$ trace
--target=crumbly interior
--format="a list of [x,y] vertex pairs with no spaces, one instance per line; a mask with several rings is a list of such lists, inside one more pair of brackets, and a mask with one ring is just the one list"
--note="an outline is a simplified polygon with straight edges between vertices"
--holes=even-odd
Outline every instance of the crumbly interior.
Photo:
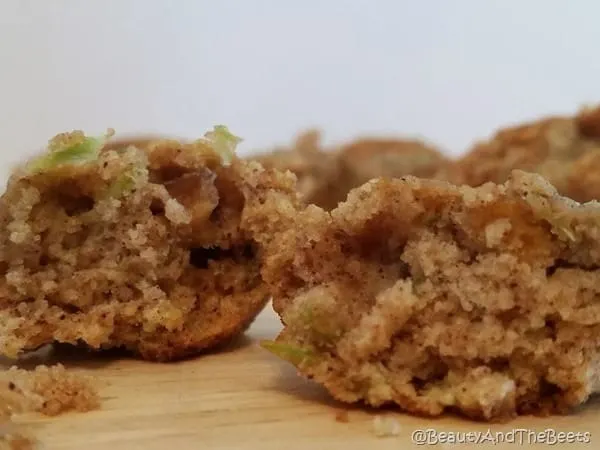
[[10,420],[13,416],[28,412],[38,412],[49,416],[53,416],[70,411],[86,412],[98,408],[100,403],[93,379],[68,371],[61,364],[49,367],[42,365],[31,371],[14,368],[0,372],[0,449],[25,450],[35,448],[35,441]]
[[[266,342],[264,347],[295,364],[301,373],[323,384],[337,399],[347,402],[364,402],[375,407],[392,404],[417,415],[437,416],[448,410],[481,420],[496,420],[527,413],[544,414],[566,412],[581,404],[600,388],[600,203],[580,204],[561,196],[539,175],[515,171],[505,185],[486,184],[478,188],[452,186],[446,182],[416,179],[374,180],[351,192],[347,201],[330,213],[311,205],[297,213],[294,226],[273,241],[263,275],[273,288],[274,306],[286,326],[275,342]],[[292,218],[288,204],[282,215]]]
[[49,170],[31,173],[24,167],[12,176],[0,205],[0,354],[12,357],[53,342],[84,344],[94,349],[124,347],[147,359],[168,360],[184,357],[228,340],[246,328],[268,300],[269,292],[260,275],[261,251],[243,219],[264,198],[277,195],[295,197],[293,177],[265,170],[259,164],[235,159],[227,166],[206,142],[183,143],[165,140],[141,146],[109,147],[101,151],[96,160],[82,164],[63,164]]
[[478,143],[463,157],[454,163],[442,168],[435,176],[457,184],[466,184],[472,186],[478,186],[486,182],[504,183],[513,169],[518,169],[541,174],[553,184],[561,194],[582,202],[600,198],[600,106],[582,110],[573,117],[552,117],[503,129],[497,132],[490,140]]
[[274,150],[272,153],[253,157],[267,167],[273,167],[282,170],[289,170],[298,177],[298,189],[306,203],[316,205],[328,210],[332,209],[345,200],[350,190],[363,184],[371,179],[381,177],[398,177],[408,175],[428,178],[438,172],[447,162],[446,158],[437,150],[420,141],[387,139],[362,138],[336,148],[326,149],[320,144],[320,134],[313,130],[300,135],[292,148]]

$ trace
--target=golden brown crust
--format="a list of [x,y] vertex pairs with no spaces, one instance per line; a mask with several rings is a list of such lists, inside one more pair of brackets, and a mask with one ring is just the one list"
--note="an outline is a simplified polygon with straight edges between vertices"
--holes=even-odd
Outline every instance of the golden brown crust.
[[505,185],[486,184],[476,189],[409,177],[393,180],[374,180],[351,192],[347,201],[329,213],[313,206],[299,211],[290,230],[280,234],[270,249],[263,276],[272,285],[275,309],[286,326],[271,349],[298,366],[300,372],[324,385],[337,399],[347,402],[363,401],[375,407],[392,403],[411,413],[435,417],[450,409],[478,420],[504,420],[517,414],[569,412],[600,390],[600,310],[596,302],[600,294],[600,205],[581,205],[559,195],[541,176],[516,171]]
[[600,106],[583,110],[573,117],[552,117],[500,130],[490,140],[478,143],[463,157],[440,172],[437,177],[459,184],[478,186],[486,182],[502,183],[506,181],[511,171],[517,169],[539,173],[549,180],[560,193],[579,201],[586,201],[600,198],[600,187],[595,175],[599,170],[600,154]]
[[125,347],[148,359],[170,360],[187,356],[226,341],[246,329],[268,300],[269,292],[260,275],[261,249],[244,222],[252,209],[260,206],[258,199],[282,196],[295,200],[293,177],[263,169],[259,164],[237,160],[226,166],[221,163],[220,156],[201,141],[187,144],[171,140],[161,140],[146,144],[141,148],[130,146],[103,150],[98,160],[82,165],[66,165],[38,173],[17,172],[11,179],[7,191],[0,200],[0,271],[0,352],[11,357],[51,342],[84,343],[95,349]]

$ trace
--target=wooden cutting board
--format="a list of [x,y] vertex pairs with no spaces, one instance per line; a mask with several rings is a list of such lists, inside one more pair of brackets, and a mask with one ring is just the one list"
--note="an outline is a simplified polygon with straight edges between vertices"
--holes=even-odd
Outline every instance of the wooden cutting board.
[[[270,308],[259,317],[246,336],[219,354],[211,354],[181,363],[160,364],[108,357],[97,359],[63,361],[69,368],[95,375],[101,384],[102,406],[100,410],[82,414],[69,414],[53,418],[30,415],[21,419],[46,449],[174,450],[193,449],[244,449],[269,450],[324,449],[365,450],[371,447],[379,449],[432,448],[475,448],[514,449],[540,439],[538,432],[552,440],[574,438],[568,435],[552,437],[553,432],[579,432],[581,441],[586,439],[583,433],[591,433],[590,443],[536,444],[534,448],[579,448],[600,449],[600,401],[592,402],[574,416],[543,418],[523,418],[503,425],[475,423],[454,417],[433,420],[409,416],[395,411],[369,411],[343,405],[330,399],[326,392],[319,387],[298,377],[293,368],[272,356],[258,346],[259,340],[273,338],[282,326]],[[374,419],[378,416],[391,418],[399,424],[398,435],[379,439],[374,432]],[[505,438],[512,442],[493,444],[488,433],[509,432],[515,429],[513,444],[510,433]],[[418,445],[413,442],[413,433],[419,439],[421,429],[426,431],[430,444]],[[444,436],[443,432],[453,433],[457,441],[468,437],[480,442],[468,444],[451,444],[451,434]]]

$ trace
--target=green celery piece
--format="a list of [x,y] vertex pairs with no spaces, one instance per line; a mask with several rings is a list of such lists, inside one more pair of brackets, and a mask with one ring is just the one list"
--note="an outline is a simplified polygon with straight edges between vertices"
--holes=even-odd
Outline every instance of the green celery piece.
[[28,166],[29,173],[38,173],[48,171],[62,165],[76,165],[83,164],[97,160],[101,150],[112,135],[112,130],[99,137],[87,137],[82,134],[80,139],[75,138],[73,143],[55,142],[51,142],[47,152],[43,155],[33,160]]
[[313,308],[309,306],[304,306],[296,315],[299,325],[304,328],[307,328],[313,338],[312,340],[325,344],[334,344],[342,335],[340,328],[336,326],[335,321],[331,321],[331,319],[316,314]]
[[133,166],[126,170],[108,187],[108,194],[110,197],[117,198],[122,197],[130,192],[135,188],[137,180],[146,176],[148,172],[145,167]]
[[261,347],[282,359],[289,362],[294,365],[298,366],[305,362],[309,362],[314,359],[315,355],[313,351],[304,348],[289,344],[269,340],[261,341]]
[[206,133],[202,141],[208,144],[220,155],[222,164],[226,166],[230,164],[235,156],[236,147],[242,140],[242,139],[232,134],[226,126],[222,125],[216,125],[212,131]]

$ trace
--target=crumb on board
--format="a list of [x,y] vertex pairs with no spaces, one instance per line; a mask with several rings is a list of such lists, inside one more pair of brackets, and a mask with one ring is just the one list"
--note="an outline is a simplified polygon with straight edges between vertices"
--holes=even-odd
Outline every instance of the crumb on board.
[[18,433],[12,433],[0,434],[0,450],[32,450],[36,448],[36,441],[29,437]]
[[98,408],[100,404],[99,397],[92,378],[88,376],[70,372],[63,366],[59,364],[52,366],[41,365],[32,370],[26,370],[13,367],[0,373],[0,450],[23,450],[35,448],[35,442],[10,420],[16,415],[29,412],[38,412],[48,416],[54,416],[69,411],[85,412]]
[[4,385],[0,390],[0,450],[27,450],[35,448],[35,440],[23,432],[19,426],[13,423],[11,419],[14,414],[18,412],[22,412],[23,398],[21,397],[10,388],[14,385],[10,384],[5,390]]
[[72,410],[80,412],[86,412],[98,408],[100,403],[98,394],[91,377],[71,372],[60,364],[48,367],[42,364],[32,371],[20,369],[13,367],[0,374],[0,381],[6,383],[6,389],[13,394],[13,398],[21,397],[23,402],[21,408],[22,412],[31,411],[39,412],[48,416],[54,416]]
[[350,419],[349,418],[349,414],[347,410],[340,410],[336,412],[335,418],[336,422],[341,423],[349,423]]
[[392,417],[386,416],[376,416],[373,420],[373,430],[375,435],[380,438],[390,437],[394,437],[399,435],[401,431],[401,426],[398,420]]

